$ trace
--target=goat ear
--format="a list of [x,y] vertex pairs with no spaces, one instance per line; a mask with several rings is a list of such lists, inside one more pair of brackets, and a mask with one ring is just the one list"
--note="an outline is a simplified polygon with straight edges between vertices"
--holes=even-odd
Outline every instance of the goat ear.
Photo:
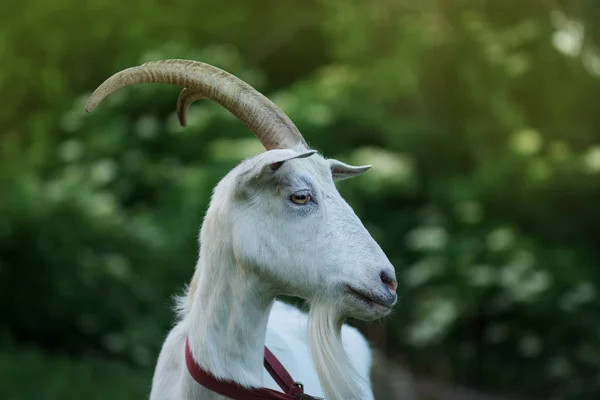
[[294,151],[288,150],[281,150],[281,153],[272,154],[274,155],[265,161],[268,163],[263,167],[263,172],[266,167],[272,171],[276,171],[282,166],[284,162],[295,159],[301,158],[305,158],[311,156],[317,152],[316,150],[310,150],[305,152],[299,153]]
[[270,150],[255,157],[254,162],[245,164],[245,168],[241,169],[235,179],[236,183],[236,194],[241,198],[247,198],[253,194],[257,188],[263,187],[272,181],[275,172],[282,167],[285,162],[296,159],[309,157],[318,152],[314,150],[309,150],[301,152],[289,149],[277,149]]
[[276,171],[286,162],[294,159],[310,157],[317,152],[312,150],[301,152],[289,149],[277,149],[275,150],[271,150],[256,157],[258,161],[254,164],[248,166],[245,170],[241,171],[238,180],[240,185],[257,183],[265,179],[269,179],[275,171]]
[[371,165],[357,166],[353,166],[349,165],[337,160],[333,159],[328,159],[329,162],[333,179],[335,181],[341,180],[357,176],[367,171],[371,168]]

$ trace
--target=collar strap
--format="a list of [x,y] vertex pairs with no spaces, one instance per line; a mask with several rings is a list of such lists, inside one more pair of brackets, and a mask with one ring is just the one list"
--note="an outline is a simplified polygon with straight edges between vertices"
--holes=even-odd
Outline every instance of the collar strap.
[[251,389],[243,387],[235,382],[219,380],[215,377],[202,369],[194,360],[190,349],[188,340],[186,338],[185,353],[186,364],[189,372],[196,382],[209,389],[221,395],[237,400],[287,400],[314,399],[303,393],[303,387],[301,383],[294,381],[288,372],[270,350],[265,345],[264,360],[264,366],[272,377],[285,393],[262,387],[262,388]]

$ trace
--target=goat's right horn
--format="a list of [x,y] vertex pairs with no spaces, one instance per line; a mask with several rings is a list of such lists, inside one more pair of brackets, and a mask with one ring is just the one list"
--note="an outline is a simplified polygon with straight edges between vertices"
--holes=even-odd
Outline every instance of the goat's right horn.
[[103,99],[120,88],[141,83],[164,83],[180,85],[184,88],[178,100],[177,114],[180,122],[185,126],[185,115],[187,108],[194,101],[201,98],[213,99],[227,109],[244,123],[257,137],[267,150],[275,149],[294,148],[299,145],[308,146],[301,133],[285,113],[267,98],[242,80],[216,67],[198,61],[175,59],[150,62],[118,72],[110,77],[99,86],[90,97],[85,108],[87,112],[92,112]]

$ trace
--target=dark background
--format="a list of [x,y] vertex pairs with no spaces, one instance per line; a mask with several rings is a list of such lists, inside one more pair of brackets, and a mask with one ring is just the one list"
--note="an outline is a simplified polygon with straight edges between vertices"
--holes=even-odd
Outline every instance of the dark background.
[[486,0],[310,0],[306,1],[118,0],[2,0],[0,11],[0,398],[9,400],[100,399],[141,399],[147,396],[156,356],[172,321],[172,294],[179,293],[194,271],[197,233],[214,184],[242,158],[262,151],[260,144],[240,122],[212,101],[199,101],[191,108],[188,128],[178,128],[174,114],[178,88],[164,85],[141,85],[112,94],[93,114],[84,114],[84,104],[91,91],[116,71],[158,58],[191,58],[218,66],[251,83],[285,110],[315,149],[348,163],[375,165],[365,176],[340,183],[339,188],[397,267],[401,300],[393,316],[382,323],[358,324],[383,355],[416,380],[432,379],[514,399],[600,399],[600,207],[600,1]]

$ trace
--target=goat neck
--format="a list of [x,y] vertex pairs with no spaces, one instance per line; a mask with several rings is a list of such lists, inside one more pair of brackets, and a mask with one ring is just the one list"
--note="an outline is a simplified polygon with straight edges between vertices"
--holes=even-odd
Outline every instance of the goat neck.
[[[264,347],[268,317],[275,297],[256,276],[243,270],[236,262],[231,247],[211,240],[201,250],[196,272],[189,291],[187,319],[188,319],[188,337],[192,354],[200,367],[220,379],[233,381],[247,387],[262,387]],[[212,246],[224,246],[219,248],[209,248]]]

